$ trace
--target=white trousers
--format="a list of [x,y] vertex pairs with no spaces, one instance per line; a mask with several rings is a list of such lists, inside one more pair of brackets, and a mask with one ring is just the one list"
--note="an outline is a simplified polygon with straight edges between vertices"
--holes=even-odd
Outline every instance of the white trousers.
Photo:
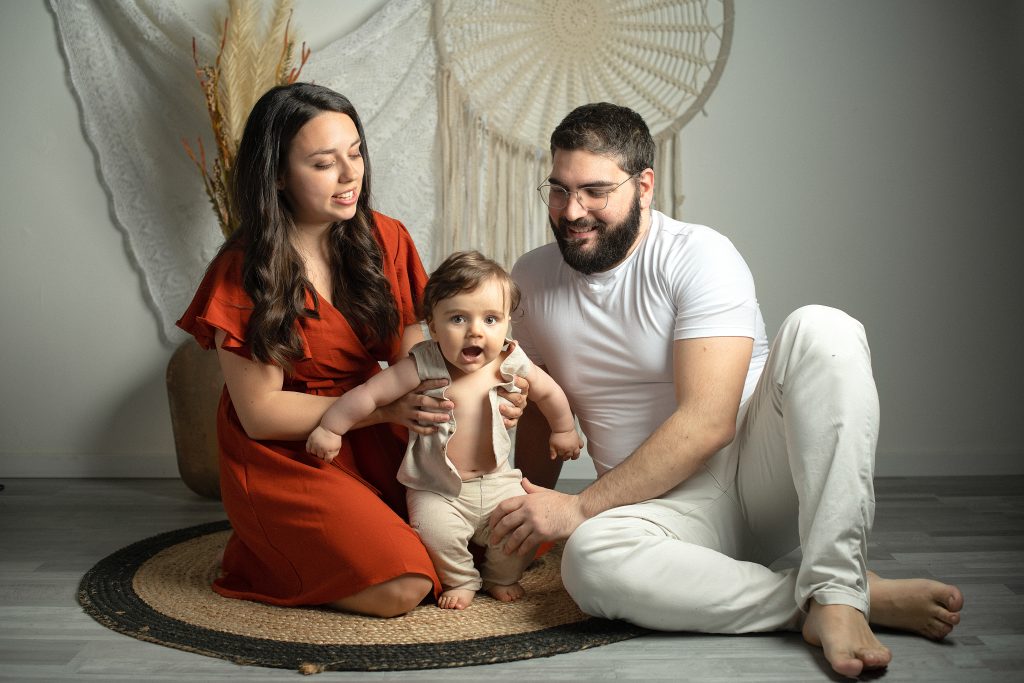
[[[566,542],[562,564],[563,581],[569,593],[587,614],[623,620],[653,629],[729,633],[800,629],[808,599],[824,604],[848,604],[868,615],[869,600],[866,573],[867,539],[874,516],[873,471],[879,419],[878,400],[863,326],[842,311],[811,305],[792,313],[780,328],[756,390],[740,410],[736,439],[710,459],[701,471],[658,499],[608,510],[583,523]],[[801,551],[800,567],[774,571],[769,566],[798,547]]]

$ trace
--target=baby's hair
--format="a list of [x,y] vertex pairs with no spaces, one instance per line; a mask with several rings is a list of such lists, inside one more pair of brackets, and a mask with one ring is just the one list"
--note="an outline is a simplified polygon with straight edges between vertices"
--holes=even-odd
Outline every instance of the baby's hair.
[[460,251],[452,254],[443,261],[431,275],[425,287],[421,304],[421,317],[428,322],[432,321],[433,309],[440,302],[461,293],[472,291],[488,280],[494,279],[502,284],[510,299],[508,309],[510,313],[517,309],[520,301],[520,290],[509,274],[500,264],[476,251]]

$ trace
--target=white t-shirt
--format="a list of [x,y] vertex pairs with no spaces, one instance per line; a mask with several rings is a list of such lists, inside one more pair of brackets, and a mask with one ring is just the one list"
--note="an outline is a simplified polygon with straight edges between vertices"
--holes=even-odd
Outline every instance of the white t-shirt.
[[587,438],[589,451],[599,475],[628,457],[672,413],[676,404],[673,376],[673,340],[719,336],[746,336],[755,341],[743,393],[743,402],[750,398],[768,354],[768,342],[750,270],[728,238],[705,226],[682,223],[652,210],[650,230],[628,259],[609,271],[586,276],[565,264],[555,243],[548,244],[521,256],[511,273],[524,294],[519,309],[513,316],[513,334],[529,357],[547,370],[565,391]]

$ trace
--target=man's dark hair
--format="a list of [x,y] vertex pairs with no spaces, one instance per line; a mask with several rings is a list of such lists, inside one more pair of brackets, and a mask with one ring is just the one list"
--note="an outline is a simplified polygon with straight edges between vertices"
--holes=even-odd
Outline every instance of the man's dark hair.
[[551,155],[557,150],[582,150],[615,159],[621,169],[632,176],[654,165],[655,145],[647,125],[639,114],[629,108],[605,102],[582,105],[570,112],[559,124],[551,135]]

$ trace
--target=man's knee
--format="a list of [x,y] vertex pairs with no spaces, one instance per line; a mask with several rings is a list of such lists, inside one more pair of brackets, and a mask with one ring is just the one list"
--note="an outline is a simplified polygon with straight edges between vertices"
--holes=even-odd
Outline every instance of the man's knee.
[[783,391],[783,410],[788,411],[791,421],[802,415],[817,423],[825,419],[834,420],[836,415],[844,416],[843,421],[852,424],[862,418],[873,432],[877,433],[878,396],[873,376],[870,350],[863,327],[857,320],[840,310],[823,306],[806,306],[792,313],[781,326],[772,351],[774,359],[770,360],[769,376],[776,385],[787,388]]
[[630,572],[623,570],[623,565],[633,553],[636,543],[635,539],[643,535],[639,530],[634,529],[629,533],[621,533],[625,528],[622,521],[612,518],[596,517],[585,522],[573,532],[564,547],[561,568],[563,583],[568,593],[585,613],[610,618],[618,618],[618,614],[612,614],[603,598],[610,595],[621,595],[630,588],[624,585],[632,578]]
[[830,334],[838,333],[843,334],[863,335],[864,329],[861,323],[845,312],[836,308],[820,305],[808,305],[797,309],[788,316],[780,327],[780,334],[792,327],[804,333],[810,332]]
[[789,348],[779,349],[789,356],[794,353],[805,360],[815,359],[828,361],[831,365],[847,362],[861,363],[871,357],[863,324],[840,309],[819,305],[807,305],[796,310],[788,316],[780,327],[775,344]]

